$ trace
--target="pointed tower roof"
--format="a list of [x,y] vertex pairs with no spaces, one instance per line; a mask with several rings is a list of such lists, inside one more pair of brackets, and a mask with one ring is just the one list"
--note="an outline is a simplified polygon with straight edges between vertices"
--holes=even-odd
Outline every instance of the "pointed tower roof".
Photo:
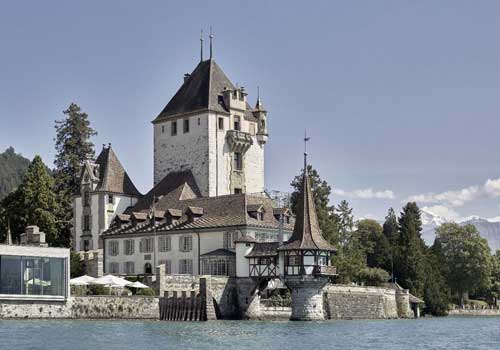
[[298,203],[293,234],[289,240],[282,246],[277,249],[280,250],[316,250],[335,251],[336,249],[328,242],[323,237],[319,225],[315,208],[313,195],[311,189],[310,180],[307,171],[307,165],[304,171],[302,186]]
[[[200,62],[166,106],[153,122],[153,123],[167,118],[173,116],[196,112],[200,112],[208,110],[223,113],[230,113],[225,105],[222,97],[222,93],[225,89],[232,90],[236,88],[219,66],[213,58]],[[247,104],[247,113],[245,113],[245,117],[253,119],[252,108]]]
[[99,165],[99,182],[96,190],[123,194],[134,196],[141,196],[141,193],[137,189],[123,167],[115,153],[111,147],[111,145],[104,147],[95,162]]

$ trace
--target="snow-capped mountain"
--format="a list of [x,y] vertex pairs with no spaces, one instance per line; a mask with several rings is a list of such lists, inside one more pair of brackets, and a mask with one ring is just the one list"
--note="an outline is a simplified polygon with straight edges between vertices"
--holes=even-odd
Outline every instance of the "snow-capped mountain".
[[[492,252],[493,253],[498,249],[500,249],[500,217],[485,219],[478,216],[470,216],[458,221],[461,225],[471,224],[476,227],[482,237],[487,239]],[[424,210],[422,210],[421,214],[423,226],[422,233],[422,237],[427,245],[432,245],[435,237],[435,229],[442,224],[449,221],[444,218]]]

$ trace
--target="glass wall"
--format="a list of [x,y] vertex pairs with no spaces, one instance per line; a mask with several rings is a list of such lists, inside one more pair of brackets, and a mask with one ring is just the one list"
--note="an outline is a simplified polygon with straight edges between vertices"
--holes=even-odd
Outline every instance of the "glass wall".
[[66,283],[65,258],[37,257],[13,256],[0,256],[0,294],[17,295],[52,296],[66,296]]

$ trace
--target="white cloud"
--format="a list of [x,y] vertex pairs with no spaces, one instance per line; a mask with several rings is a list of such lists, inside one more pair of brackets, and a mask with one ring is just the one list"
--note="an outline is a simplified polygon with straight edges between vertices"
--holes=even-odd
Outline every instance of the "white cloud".
[[333,189],[333,194],[344,197],[360,199],[394,199],[395,197],[393,191],[389,190],[374,191],[371,187],[366,189],[360,189],[352,191],[346,191],[339,189]]
[[436,204],[449,205],[453,207],[458,207],[462,206],[466,203],[476,199],[487,197],[494,198],[500,197],[500,179],[489,179],[482,185],[476,185],[457,190],[446,191],[441,193],[428,193],[411,196],[405,199],[404,202],[413,201],[423,204]]

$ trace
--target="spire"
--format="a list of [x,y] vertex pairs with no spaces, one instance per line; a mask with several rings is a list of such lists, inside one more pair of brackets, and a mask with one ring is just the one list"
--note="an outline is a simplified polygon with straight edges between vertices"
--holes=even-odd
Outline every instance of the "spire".
[[203,29],[201,29],[200,36],[200,62],[204,61],[203,60],[203,40],[204,42],[203,35]]
[[[312,250],[333,251],[337,250],[332,245],[323,238],[319,225],[315,207],[313,193],[311,189],[310,179],[308,175],[307,166],[307,153],[305,149],[304,156],[304,170],[302,184],[297,207],[294,230],[291,238],[278,250]],[[304,138],[304,142],[306,147],[308,139],[307,134]]]
[[265,113],[265,109],[262,103],[260,96],[260,86],[257,86],[257,99],[255,107],[256,112],[257,111],[264,111]]
[[307,163],[307,154],[308,156],[307,149],[307,142],[310,141],[310,137],[307,136],[307,132],[305,130],[304,139],[304,176],[308,176]]
[[212,43],[214,36],[212,32],[212,28],[210,25],[210,33],[209,37],[210,45],[210,59],[214,58],[213,57],[213,54]]

